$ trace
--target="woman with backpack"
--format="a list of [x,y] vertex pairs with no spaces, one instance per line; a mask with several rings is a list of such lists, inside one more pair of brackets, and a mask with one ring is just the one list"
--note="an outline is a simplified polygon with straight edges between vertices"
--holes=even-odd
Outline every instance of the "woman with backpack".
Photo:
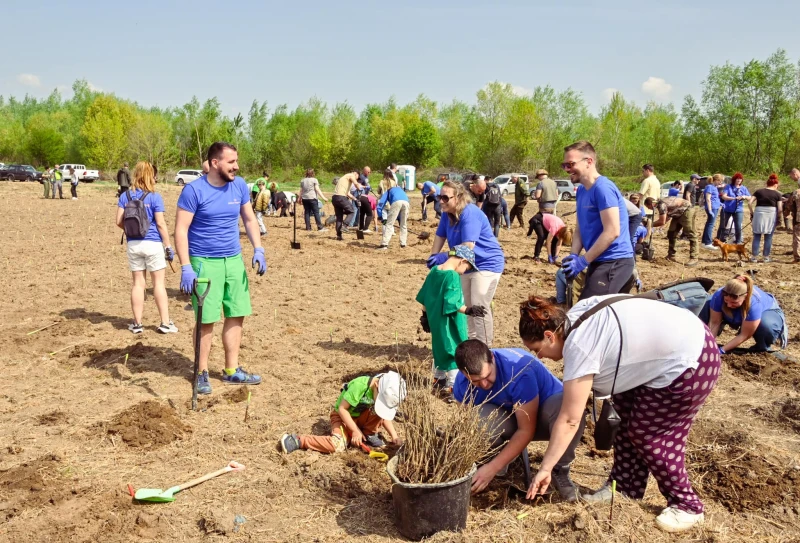
[[[524,345],[539,357],[563,362],[564,394],[560,411],[539,470],[528,490],[529,499],[546,492],[557,464],[573,439],[581,423],[590,393],[611,397],[620,422],[613,441],[614,461],[607,483],[597,492],[583,496],[584,500],[595,503],[610,502],[612,495],[611,482],[616,481],[616,490],[631,499],[643,500],[650,473],[655,478],[660,492],[667,499],[667,506],[656,518],[657,527],[668,532],[680,532],[704,523],[704,505],[692,489],[685,463],[687,439],[694,419],[716,384],[721,366],[720,352],[710,329],[690,311],[658,300],[627,297],[593,310],[599,304],[616,295],[593,297],[582,300],[568,311],[534,294],[520,304],[519,332]],[[664,329],[681,329],[681,340],[677,343]],[[604,427],[602,413],[595,431]],[[611,438],[609,431],[598,437]]]
[[153,166],[146,162],[138,162],[134,170],[132,184],[129,190],[123,192],[119,198],[116,223],[125,233],[127,240],[127,251],[129,266],[132,276],[131,305],[134,321],[128,328],[135,335],[143,332],[143,315],[146,284],[146,272],[150,272],[153,283],[153,295],[159,313],[161,325],[156,329],[160,333],[177,333],[178,329],[169,318],[168,300],[165,284],[166,260],[172,262],[175,253],[171,246],[164,214],[165,209],[163,199],[155,190],[155,174]]

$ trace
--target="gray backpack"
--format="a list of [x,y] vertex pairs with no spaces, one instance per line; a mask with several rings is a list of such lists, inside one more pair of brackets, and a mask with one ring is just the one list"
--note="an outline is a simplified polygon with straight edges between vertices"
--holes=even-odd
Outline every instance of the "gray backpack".
[[148,217],[146,208],[144,204],[144,200],[149,193],[143,192],[141,198],[136,199],[129,190],[126,192],[128,196],[128,202],[124,205],[123,224],[124,231],[127,239],[142,239],[146,236],[150,226],[150,222]]

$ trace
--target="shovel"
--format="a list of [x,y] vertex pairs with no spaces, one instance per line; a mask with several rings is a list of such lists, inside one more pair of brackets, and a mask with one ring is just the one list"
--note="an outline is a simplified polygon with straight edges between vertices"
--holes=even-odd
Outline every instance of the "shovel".
[[162,503],[173,502],[176,494],[184,490],[231,471],[241,471],[245,469],[245,466],[234,461],[230,461],[229,465],[217,471],[209,473],[203,476],[178,486],[171,487],[165,491],[158,489],[140,489],[135,492],[134,499],[138,501],[157,503]]
[[291,249],[296,250],[301,249],[301,244],[297,242],[296,234],[297,212],[296,206],[297,200],[296,202],[296,198],[293,203],[293,240],[291,243]]
[[370,458],[374,458],[381,462],[387,462],[389,458],[387,454],[382,452],[374,451],[367,445],[361,442],[360,446],[363,451],[368,454]]

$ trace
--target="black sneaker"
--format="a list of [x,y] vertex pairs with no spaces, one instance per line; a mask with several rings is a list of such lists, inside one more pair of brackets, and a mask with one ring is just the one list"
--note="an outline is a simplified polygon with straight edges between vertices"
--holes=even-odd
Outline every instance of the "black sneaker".
[[566,466],[567,467],[556,468],[552,470],[551,487],[555,488],[564,501],[572,503],[578,501],[578,493],[576,487],[569,477],[570,467]]
[[385,446],[385,442],[382,440],[378,434],[374,434],[365,437],[365,441],[370,447],[375,448],[381,448]]
[[283,435],[280,441],[281,449],[285,454],[289,454],[299,449],[300,449],[300,441],[296,435],[287,433]]

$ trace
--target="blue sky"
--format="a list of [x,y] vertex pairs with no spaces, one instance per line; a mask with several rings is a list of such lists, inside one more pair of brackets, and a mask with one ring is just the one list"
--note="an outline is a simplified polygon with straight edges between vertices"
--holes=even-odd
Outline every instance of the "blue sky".
[[14,22],[9,35],[7,26],[0,66],[0,95],[44,97],[57,87],[68,90],[75,79],[85,78],[95,87],[148,106],[179,106],[192,98],[219,97],[226,116],[247,111],[253,99],[268,102],[270,109],[283,102],[293,107],[315,95],[329,104],[345,100],[359,109],[369,102],[383,102],[393,94],[402,105],[422,93],[441,103],[457,98],[472,103],[478,90],[492,80],[512,83],[521,93],[546,83],[559,90],[570,87],[581,92],[594,113],[605,103],[612,88],[644,105],[648,100],[680,104],[687,93],[697,95],[710,66],[764,58],[783,47],[795,63],[800,57],[800,0],[732,0],[594,1],[586,0],[477,2],[473,1],[329,2],[186,1],[146,0],[132,2],[4,0],[4,20]]

